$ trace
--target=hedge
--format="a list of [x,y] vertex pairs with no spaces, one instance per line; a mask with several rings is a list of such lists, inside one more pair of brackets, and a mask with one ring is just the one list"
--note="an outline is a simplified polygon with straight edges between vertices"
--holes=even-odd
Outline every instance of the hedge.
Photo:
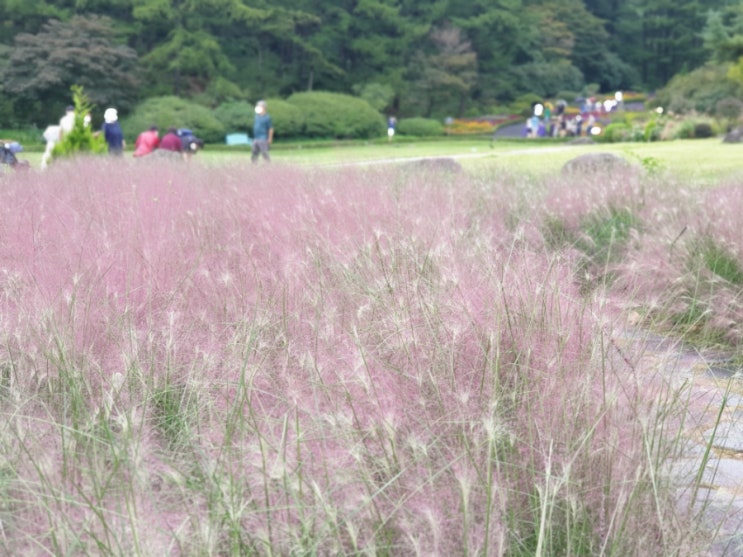
[[122,120],[122,128],[127,138],[131,139],[136,138],[138,134],[154,125],[159,126],[162,135],[170,127],[191,129],[200,138],[208,143],[223,142],[226,132],[225,126],[214,114],[212,110],[196,103],[172,96],[150,98],[137,105],[131,115]]
[[288,103],[299,109],[304,118],[304,124],[303,128],[304,136],[312,138],[358,138],[363,139],[383,136],[386,131],[386,124],[383,116],[362,99],[348,95],[328,92],[304,92],[292,94],[287,100]]
[[419,137],[436,136],[443,135],[445,130],[444,125],[437,120],[426,118],[408,118],[399,120],[397,127],[397,131],[402,135],[406,135]]

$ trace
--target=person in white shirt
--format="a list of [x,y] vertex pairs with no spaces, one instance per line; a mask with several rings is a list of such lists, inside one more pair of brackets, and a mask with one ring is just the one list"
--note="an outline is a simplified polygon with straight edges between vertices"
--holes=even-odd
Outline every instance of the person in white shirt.
[[41,168],[43,169],[47,168],[50,159],[52,155],[52,152],[56,144],[60,140],[61,128],[59,125],[50,125],[44,130],[43,136],[46,142],[46,148],[41,160]]
[[65,133],[71,132],[74,127],[75,121],[75,112],[73,106],[68,106],[66,109],[65,115],[61,118],[59,124],[60,129],[60,133],[59,140],[63,137]]

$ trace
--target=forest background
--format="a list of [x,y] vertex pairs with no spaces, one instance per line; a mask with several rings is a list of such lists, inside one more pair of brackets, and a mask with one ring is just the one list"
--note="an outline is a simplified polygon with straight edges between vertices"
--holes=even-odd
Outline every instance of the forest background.
[[80,84],[98,107],[116,106],[124,117],[139,104],[160,97],[178,97],[214,110],[231,102],[253,102],[260,98],[286,98],[299,92],[326,91],[363,97],[379,112],[404,117],[446,118],[493,113],[523,95],[566,98],[618,90],[664,92],[672,103],[670,89],[694,91],[695,99],[683,93],[675,101],[679,109],[711,110],[719,100],[742,97],[743,2],[726,0],[295,0],[0,0],[0,128],[42,127],[57,120],[71,99],[70,86]]

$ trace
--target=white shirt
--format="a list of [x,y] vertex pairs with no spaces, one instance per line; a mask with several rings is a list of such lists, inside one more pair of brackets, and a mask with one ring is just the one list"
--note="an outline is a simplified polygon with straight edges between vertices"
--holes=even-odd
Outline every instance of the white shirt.
[[61,130],[63,134],[71,132],[73,130],[75,122],[75,113],[72,111],[70,111],[65,113],[65,114],[60,120],[59,125]]

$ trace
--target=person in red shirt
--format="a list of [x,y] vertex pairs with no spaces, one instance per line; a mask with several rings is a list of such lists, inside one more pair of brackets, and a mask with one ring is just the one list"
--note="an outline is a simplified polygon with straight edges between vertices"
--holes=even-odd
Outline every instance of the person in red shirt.
[[177,134],[176,128],[169,128],[167,133],[162,138],[160,141],[159,149],[169,151],[177,152],[181,153],[183,149],[181,138]]
[[159,130],[157,126],[153,126],[141,133],[138,137],[135,143],[135,150],[133,154],[134,157],[139,157],[147,155],[151,153],[160,146]]

